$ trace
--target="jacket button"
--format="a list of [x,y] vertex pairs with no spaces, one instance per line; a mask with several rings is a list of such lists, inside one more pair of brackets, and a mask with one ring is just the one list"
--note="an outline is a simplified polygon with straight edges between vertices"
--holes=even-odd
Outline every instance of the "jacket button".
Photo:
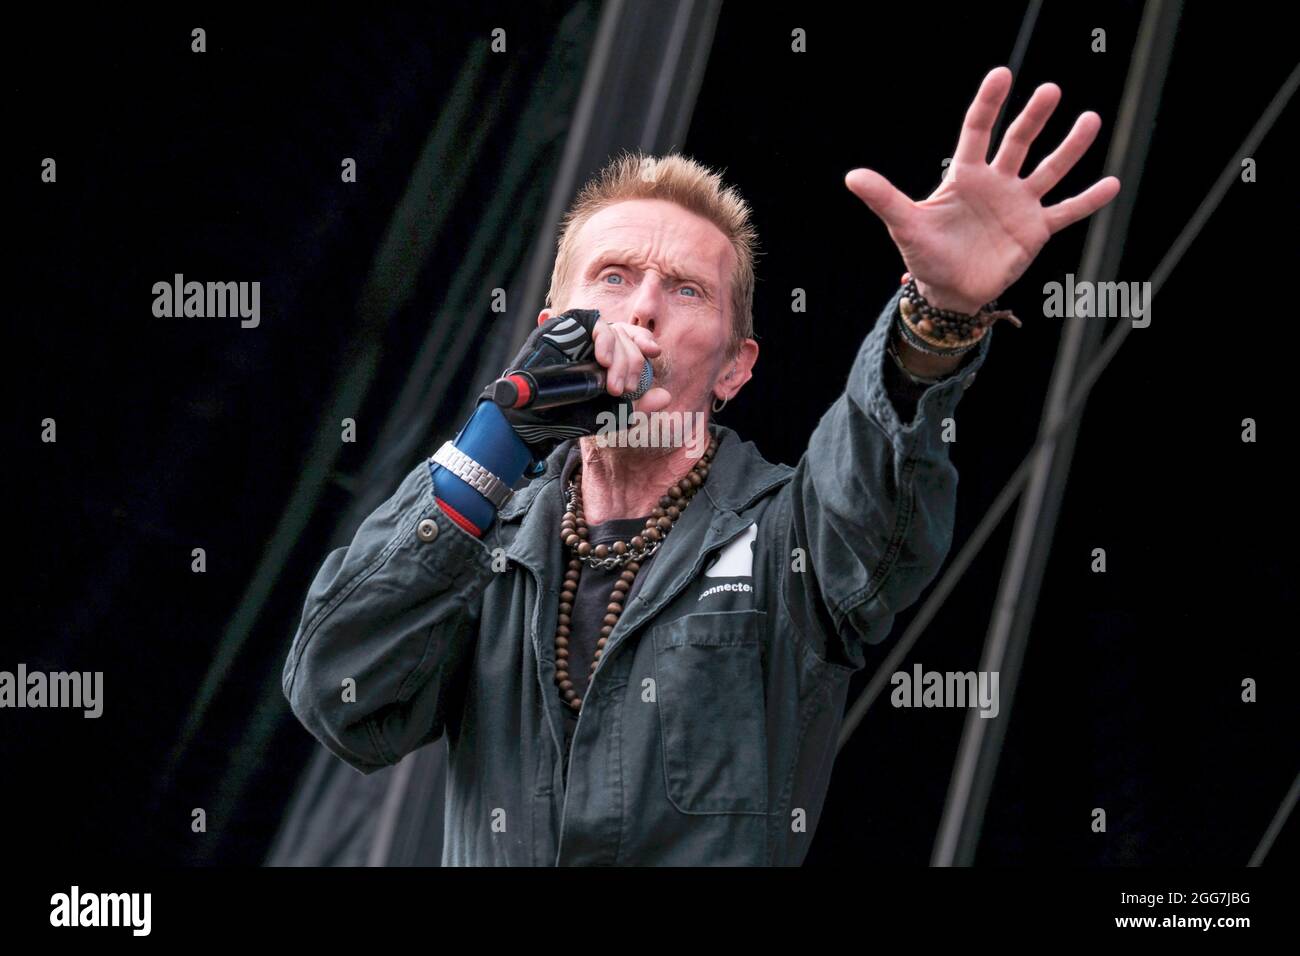
[[420,539],[425,542],[431,542],[437,538],[439,530],[435,521],[430,518],[425,518],[418,523],[417,530],[417,534]]

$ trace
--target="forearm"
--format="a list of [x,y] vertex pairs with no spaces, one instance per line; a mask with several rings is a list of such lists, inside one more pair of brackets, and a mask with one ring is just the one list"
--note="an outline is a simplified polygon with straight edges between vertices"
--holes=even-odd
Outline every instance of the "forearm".
[[[834,638],[845,622],[868,644],[882,640],[896,612],[911,603],[937,570],[949,547],[954,521],[956,478],[944,436],[946,419],[953,415],[964,391],[965,380],[957,375],[919,391],[913,408],[899,409],[906,382],[896,389],[888,384],[893,360],[884,351],[896,315],[900,289],[874,321],[852,365],[845,390],[817,425],[788,489],[792,529],[797,546],[806,548],[818,591],[834,625],[827,636]],[[967,355],[969,374],[982,364],[991,343],[987,339]],[[812,582],[798,579],[791,586],[807,591]],[[793,590],[786,599],[798,603]]]
[[[489,401],[480,401],[474,413],[453,441],[455,447],[508,487],[514,485],[525,471],[530,459],[529,450],[519,438],[498,407]],[[429,466],[435,487],[435,499],[440,508],[463,530],[480,539],[496,516],[496,506],[485,496],[451,471],[430,459]]]
[[956,371],[967,357],[967,353],[950,356],[941,356],[925,353],[911,346],[896,330],[893,334],[893,341],[898,354],[907,370],[917,376],[924,378],[940,378],[945,377]]
[[395,493],[364,520],[349,545],[331,552],[308,589],[301,620],[282,671],[282,689],[296,716],[329,750],[363,773],[371,773],[441,733],[454,673],[471,657],[481,595],[494,576],[488,544],[462,532],[435,504],[433,481],[423,461],[407,475]]

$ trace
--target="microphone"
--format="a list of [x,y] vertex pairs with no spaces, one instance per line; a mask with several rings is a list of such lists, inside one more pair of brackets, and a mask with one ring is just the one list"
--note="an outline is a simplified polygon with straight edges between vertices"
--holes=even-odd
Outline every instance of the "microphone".
[[[537,410],[587,401],[606,394],[606,368],[595,361],[538,367],[511,371],[491,384],[486,391],[499,407],[516,409],[529,408]],[[623,393],[630,400],[636,400],[650,390],[654,382],[651,362],[647,359],[644,363],[637,388]]]

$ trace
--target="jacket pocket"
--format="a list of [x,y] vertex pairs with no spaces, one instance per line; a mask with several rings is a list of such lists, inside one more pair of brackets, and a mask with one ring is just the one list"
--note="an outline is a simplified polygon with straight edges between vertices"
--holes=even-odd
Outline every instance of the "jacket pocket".
[[764,611],[689,614],[654,629],[656,688],[667,796],[678,810],[689,813],[767,813],[767,751],[765,689],[762,642]]

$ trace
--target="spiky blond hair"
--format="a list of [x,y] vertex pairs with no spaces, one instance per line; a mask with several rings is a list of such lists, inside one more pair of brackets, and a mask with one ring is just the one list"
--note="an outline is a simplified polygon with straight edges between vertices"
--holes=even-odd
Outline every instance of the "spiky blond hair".
[[751,208],[734,187],[724,185],[720,174],[685,156],[674,153],[659,157],[625,150],[607,164],[581,190],[561,222],[554,266],[546,302],[553,309],[571,274],[578,231],[596,212],[617,202],[636,199],[663,199],[674,203],[710,221],[719,228],[731,244],[736,256],[731,285],[732,328],[727,358],[734,356],[744,340],[753,336],[753,303],[757,234],[751,222]]

